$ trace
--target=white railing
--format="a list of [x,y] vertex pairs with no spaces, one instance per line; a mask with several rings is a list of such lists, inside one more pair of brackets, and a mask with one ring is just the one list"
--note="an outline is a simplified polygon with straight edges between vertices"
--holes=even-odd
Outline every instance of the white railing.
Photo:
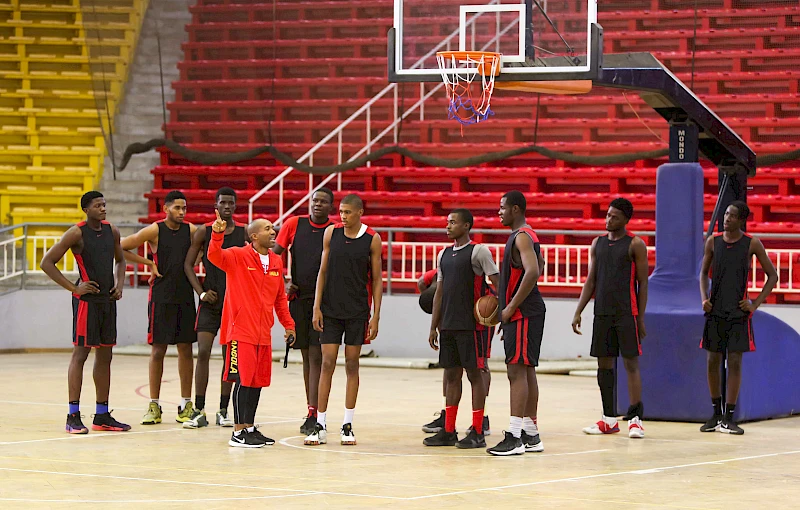
[[[337,155],[336,164],[343,164],[343,130],[363,115],[366,121],[366,143],[361,149],[347,159],[347,163],[371,152],[373,146],[389,133],[393,131],[393,142],[398,144],[398,125],[415,111],[419,110],[420,120],[424,120],[424,102],[443,87],[443,83],[437,84],[430,91],[425,92],[425,83],[420,83],[420,98],[402,114],[398,115],[399,100],[397,83],[391,83],[377,94],[299,158],[298,162],[313,166],[315,153],[336,137]],[[342,189],[341,173],[330,174],[315,186],[312,173],[308,177],[308,193],[287,210],[284,201],[284,182],[286,177],[294,171],[294,167],[289,166],[248,200],[248,221],[252,221],[254,214],[254,205],[264,194],[278,186],[278,217],[274,223],[279,225],[303,205],[309,202],[314,192],[336,178],[338,192]],[[393,96],[393,121],[375,136],[372,136],[372,106],[391,92]],[[435,47],[409,68],[417,68],[439,51],[451,49],[451,43],[460,34],[457,28]],[[496,42],[519,22],[516,20],[500,31],[481,48],[481,52]],[[468,21],[466,27],[472,26],[483,13],[479,13]],[[489,5],[499,3],[499,0],[492,0]],[[366,166],[371,166],[368,161]]]

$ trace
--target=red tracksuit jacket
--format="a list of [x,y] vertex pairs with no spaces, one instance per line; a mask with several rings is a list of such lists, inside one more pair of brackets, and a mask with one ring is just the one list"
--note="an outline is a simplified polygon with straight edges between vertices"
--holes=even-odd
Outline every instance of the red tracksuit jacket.
[[268,271],[264,272],[259,255],[250,243],[243,247],[232,247],[222,250],[224,234],[213,232],[207,254],[209,261],[226,273],[226,293],[223,308],[221,329],[227,341],[233,340],[258,345],[270,345],[275,311],[283,328],[294,330],[295,324],[290,314],[284,284],[284,269],[281,257],[270,251]]

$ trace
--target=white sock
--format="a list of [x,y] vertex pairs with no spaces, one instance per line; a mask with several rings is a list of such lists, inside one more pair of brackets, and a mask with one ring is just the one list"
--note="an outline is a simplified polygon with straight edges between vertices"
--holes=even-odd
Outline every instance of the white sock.
[[617,424],[617,418],[615,417],[610,417],[603,415],[603,421],[605,421],[608,425],[612,427],[616,424]]
[[447,406],[446,401],[446,396],[443,396],[442,399],[442,409],[446,409]]
[[234,431],[234,435],[238,437],[239,436],[241,435],[244,430],[243,428],[242,430]]
[[326,429],[326,412],[317,411],[317,423],[321,425],[323,429]]
[[348,423],[352,424],[352,423],[354,416],[355,409],[349,409],[345,408],[344,416],[343,421],[343,425]]
[[191,402],[191,398],[182,398],[181,401],[180,409],[183,410],[186,406],[187,404]]
[[510,416],[510,431],[515,438],[520,438],[521,434],[523,418],[521,417]]
[[150,402],[160,406],[159,401],[159,399],[150,399]]
[[538,427],[530,417],[523,417],[522,426],[526,434],[533,436],[538,434]]
[[255,427],[253,426],[252,427],[248,427],[247,430],[247,431],[251,433],[255,431]]

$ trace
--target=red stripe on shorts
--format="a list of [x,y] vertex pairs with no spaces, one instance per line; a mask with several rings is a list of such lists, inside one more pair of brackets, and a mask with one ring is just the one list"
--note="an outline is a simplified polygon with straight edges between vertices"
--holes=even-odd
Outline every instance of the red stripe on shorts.
[[[88,338],[87,339],[88,319],[88,302],[79,299],[76,321],[76,328],[74,341],[74,345],[83,346],[87,346]],[[83,337],[83,344],[80,343],[80,338]]]
[[523,355],[523,361],[525,365],[530,365],[528,357],[528,330],[529,320],[527,317],[522,319],[524,326]]

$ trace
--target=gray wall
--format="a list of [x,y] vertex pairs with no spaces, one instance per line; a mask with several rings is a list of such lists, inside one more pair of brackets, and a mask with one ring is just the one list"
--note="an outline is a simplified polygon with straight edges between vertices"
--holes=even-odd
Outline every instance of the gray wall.
[[[0,350],[28,348],[69,348],[71,344],[72,325],[71,294],[62,290],[26,290],[0,296]],[[427,340],[431,317],[419,309],[416,296],[385,296],[378,340],[371,346],[378,356],[435,359],[437,355],[429,348]],[[568,359],[589,356],[592,322],[591,303],[583,315],[583,336],[572,334],[571,325],[576,299],[545,299],[548,311],[541,359]],[[147,289],[127,289],[118,307],[118,345],[146,344],[147,322]],[[800,306],[783,306],[763,306],[764,310],[778,317],[800,332]],[[503,360],[503,350],[498,337],[494,338],[492,359]],[[283,339],[283,329],[277,324],[273,331],[273,339]]]

